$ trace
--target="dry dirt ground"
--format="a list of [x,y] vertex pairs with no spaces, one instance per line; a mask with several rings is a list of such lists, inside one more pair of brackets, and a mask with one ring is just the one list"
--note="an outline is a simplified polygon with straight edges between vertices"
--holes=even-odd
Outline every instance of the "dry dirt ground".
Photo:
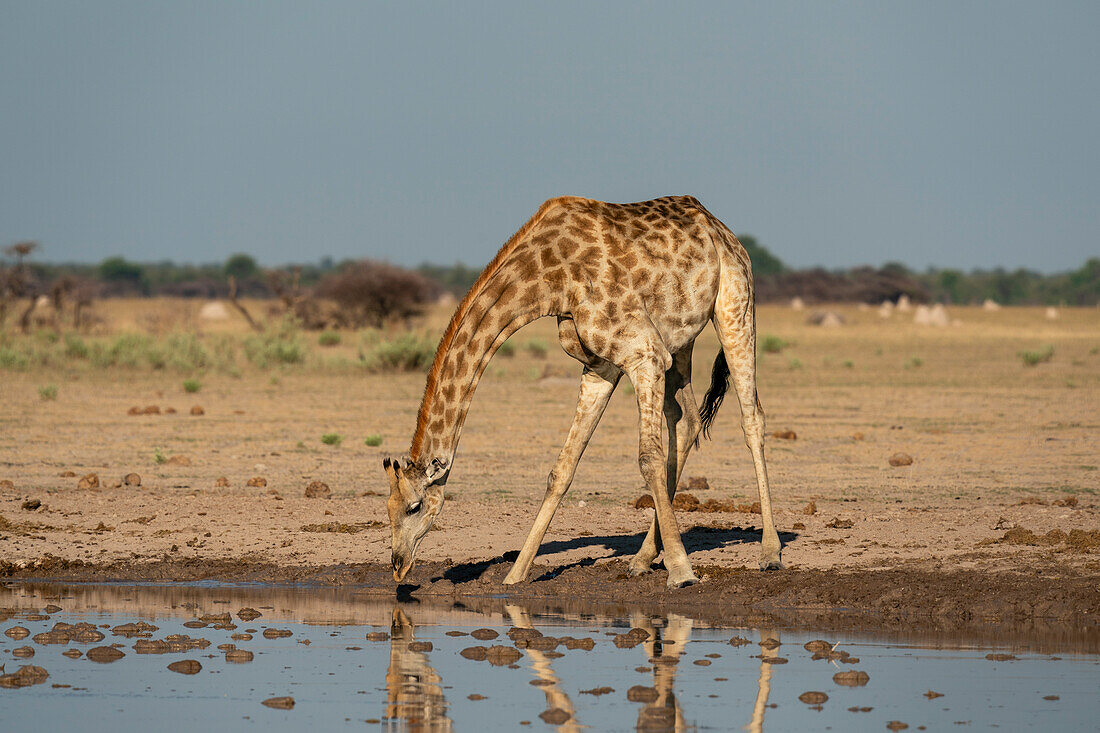
[[[951,327],[916,326],[911,312],[882,319],[875,310],[833,306],[847,323],[832,329],[808,324],[806,311],[768,305],[758,310],[759,333],[788,342],[780,352],[760,354],[759,391],[771,431],[794,431],[795,439],[768,438],[766,452],[787,571],[767,575],[755,572],[760,515],[746,512],[678,512],[690,558],[705,583],[667,595],[705,602],[741,594],[793,606],[923,607],[936,592],[958,614],[1031,613],[1097,625],[1100,612],[1100,311],[1062,308],[1053,321],[1040,308],[950,308]],[[202,375],[200,392],[186,393],[179,373],[71,367],[32,372],[0,372],[0,482],[0,524],[0,576],[98,579],[207,577],[385,583],[390,548],[381,457],[406,451],[425,377],[420,373],[381,375],[314,366],[245,371],[242,376]],[[520,547],[544,493],[545,479],[573,415],[579,370],[555,345],[553,322],[543,320],[519,333],[514,357],[496,356],[476,395],[447,489],[449,497],[438,525],[424,540],[409,584],[426,592],[496,593],[507,566],[503,555]],[[663,570],[639,581],[622,579],[622,561],[637,549],[653,511],[632,506],[640,493],[634,396],[624,380],[599,427],[521,594],[572,592],[625,600],[663,593]],[[696,498],[749,505],[757,499],[751,461],[740,432],[736,401],[720,411],[714,430],[689,461],[684,477],[705,477],[708,488],[690,490]],[[696,344],[696,397],[705,391],[717,343],[709,330]],[[1051,360],[1029,367],[1019,354],[1054,346]],[[306,498],[305,489],[316,480],[329,486],[331,498]],[[545,358],[522,348],[532,338],[551,344]],[[891,466],[888,458],[901,451],[913,457],[910,466]],[[57,399],[41,400],[38,387],[57,384]],[[129,415],[129,409],[153,405],[162,414]],[[78,488],[82,476],[96,473],[99,486]],[[439,329],[449,315],[441,310],[428,324]],[[321,443],[328,432],[342,436],[339,446]],[[379,448],[363,444],[367,435],[383,436]],[[130,472],[140,474],[140,487],[122,481]]]

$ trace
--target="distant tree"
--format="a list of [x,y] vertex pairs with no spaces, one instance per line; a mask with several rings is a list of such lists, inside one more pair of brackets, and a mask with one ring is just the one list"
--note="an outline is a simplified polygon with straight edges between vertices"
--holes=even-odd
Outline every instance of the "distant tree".
[[463,296],[478,278],[481,271],[467,266],[461,263],[456,263],[451,266],[436,265],[428,263],[423,263],[416,269],[419,273],[439,284],[442,289],[459,297]]
[[110,282],[140,283],[144,275],[144,269],[140,264],[129,262],[122,257],[116,256],[103,260],[98,267],[98,275],[103,281]]
[[937,275],[936,290],[936,295],[953,304],[958,304],[963,301],[962,284],[964,276],[960,271],[951,269],[941,270]]
[[226,261],[224,267],[224,272],[227,277],[231,276],[241,281],[253,278],[259,274],[259,268],[254,258],[247,254],[242,253],[238,253],[230,256]]
[[1080,268],[1070,273],[1067,278],[1066,291],[1063,295],[1063,299],[1069,303],[1081,305],[1090,305],[1100,302],[1100,258],[1091,258]]
[[37,249],[39,245],[37,241],[24,241],[18,242],[5,248],[5,253],[16,258],[18,266],[22,266],[23,260]]
[[118,256],[106,259],[97,266],[97,276],[104,284],[104,295],[111,296],[145,294],[148,288],[145,269],[142,265],[127,261],[122,257]]
[[910,276],[912,273],[910,269],[905,264],[893,261],[883,265],[880,271],[886,274],[904,277]]
[[777,275],[786,271],[786,266],[751,235],[738,235],[738,239],[749,254],[753,269],[753,273],[755,277]]

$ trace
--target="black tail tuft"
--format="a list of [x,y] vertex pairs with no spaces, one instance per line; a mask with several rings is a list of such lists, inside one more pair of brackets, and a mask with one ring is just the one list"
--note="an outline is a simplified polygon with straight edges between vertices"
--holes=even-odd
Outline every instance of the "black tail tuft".
[[711,384],[705,395],[700,412],[702,423],[702,436],[709,438],[709,429],[721,405],[729,386],[730,371],[724,354],[721,350],[717,356],[713,366]]

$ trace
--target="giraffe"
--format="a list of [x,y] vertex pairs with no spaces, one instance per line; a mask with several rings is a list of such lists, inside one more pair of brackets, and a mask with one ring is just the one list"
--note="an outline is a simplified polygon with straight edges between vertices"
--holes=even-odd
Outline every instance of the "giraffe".
[[[671,503],[688,452],[708,430],[732,378],[741,411],[741,426],[754,463],[763,521],[761,569],[781,569],[781,544],[774,526],[764,454],[764,413],[756,392],[754,287],[749,256],[731,231],[691,196],[668,196],[645,202],[616,204],[576,197],[551,198],[507,241],[458,306],[440,342],[427,380],[408,456],[383,460],[391,488],[387,506],[391,522],[393,576],[399,583],[413,566],[416,549],[443,507],[444,491],[474,391],[494,352],[520,328],[541,317],[557,317],[560,346],[583,366],[578,406],[565,443],[548,477],[545,497],[522,548],[504,584],[524,582],[555,511],[570,486],[577,465],[623,373],[633,382],[639,414],[639,467],[656,508],[642,547],[628,565],[632,575],[647,573],[660,554],[672,589],[698,582],[685,551]],[[708,322],[713,322],[722,347],[714,362],[711,385],[699,410],[690,385],[693,343]],[[667,451],[662,442],[662,424],[667,426]]]

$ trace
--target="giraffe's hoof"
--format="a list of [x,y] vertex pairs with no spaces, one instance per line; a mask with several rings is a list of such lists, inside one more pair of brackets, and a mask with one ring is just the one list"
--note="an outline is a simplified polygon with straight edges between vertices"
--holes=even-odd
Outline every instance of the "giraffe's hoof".
[[653,567],[651,562],[636,562],[632,561],[628,566],[628,571],[631,576],[638,577],[647,574],[652,571]]
[[761,558],[759,566],[762,571],[783,570],[785,567],[778,556],[771,558]]
[[689,568],[686,574],[670,574],[666,585],[670,589],[682,588],[696,584],[701,582]]

